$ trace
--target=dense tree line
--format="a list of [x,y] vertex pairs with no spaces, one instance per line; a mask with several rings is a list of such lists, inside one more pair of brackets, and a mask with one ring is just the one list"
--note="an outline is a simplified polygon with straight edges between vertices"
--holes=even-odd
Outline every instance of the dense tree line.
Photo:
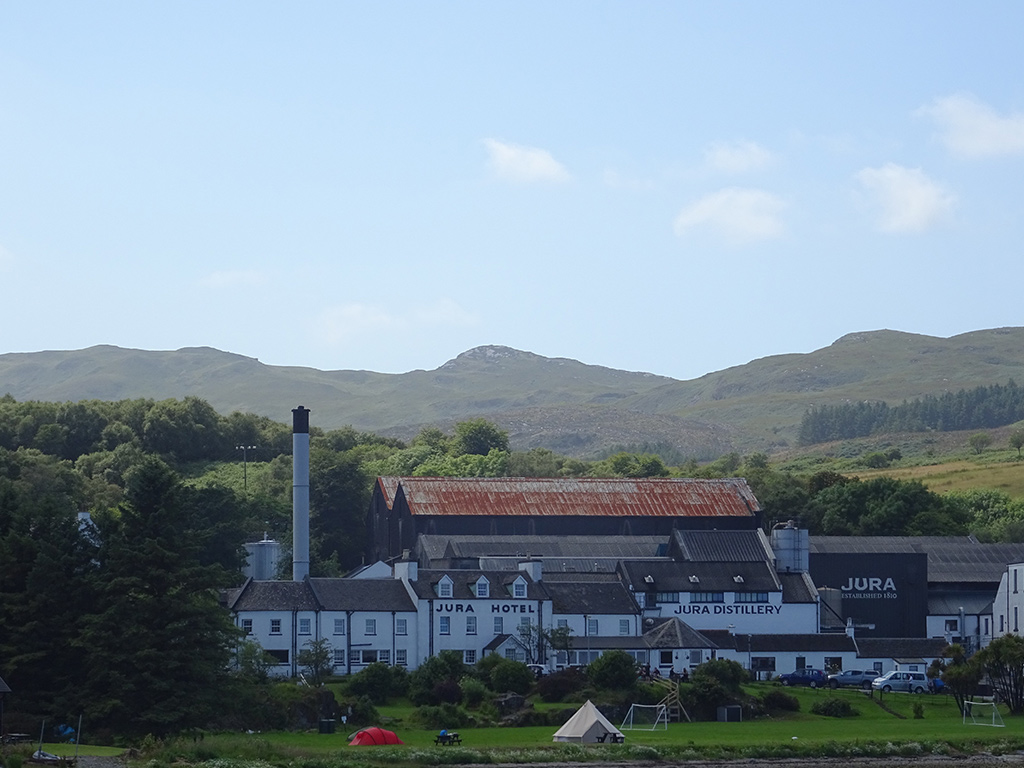
[[891,432],[950,431],[993,428],[1008,425],[1024,419],[1024,390],[1011,380],[1005,385],[984,386],[936,396],[930,395],[891,407],[883,402],[864,402],[817,406],[807,411],[802,418],[798,439],[801,444],[806,445]]

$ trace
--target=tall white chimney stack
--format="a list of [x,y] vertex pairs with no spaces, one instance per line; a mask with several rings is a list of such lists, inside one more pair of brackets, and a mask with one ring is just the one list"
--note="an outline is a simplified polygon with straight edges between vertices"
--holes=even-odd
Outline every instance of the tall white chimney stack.
[[293,581],[303,581],[309,574],[309,424],[309,410],[300,405],[292,411],[293,417]]

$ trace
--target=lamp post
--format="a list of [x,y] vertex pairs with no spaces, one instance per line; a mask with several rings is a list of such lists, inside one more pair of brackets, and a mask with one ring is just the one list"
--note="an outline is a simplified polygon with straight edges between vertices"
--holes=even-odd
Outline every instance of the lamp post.
[[240,444],[235,446],[236,450],[241,450],[243,453],[243,490],[246,495],[247,493],[247,450],[254,450],[259,446]]

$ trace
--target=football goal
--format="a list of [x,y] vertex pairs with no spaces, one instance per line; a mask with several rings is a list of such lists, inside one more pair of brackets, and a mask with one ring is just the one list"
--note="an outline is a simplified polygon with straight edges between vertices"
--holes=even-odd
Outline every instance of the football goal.
[[973,725],[1000,727],[1005,727],[1004,723],[995,701],[990,698],[986,697],[981,699],[969,699],[964,701],[963,720],[964,724],[968,724],[968,720]]
[[620,727],[620,730],[667,730],[668,722],[667,706],[663,704],[648,705],[638,704],[632,704]]

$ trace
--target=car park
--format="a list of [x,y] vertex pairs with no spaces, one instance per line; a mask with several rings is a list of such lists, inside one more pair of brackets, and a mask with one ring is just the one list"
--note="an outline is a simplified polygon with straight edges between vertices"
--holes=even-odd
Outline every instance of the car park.
[[808,686],[812,688],[824,687],[827,683],[827,678],[823,670],[811,668],[805,668],[792,672],[779,675],[778,680],[784,686]]
[[872,683],[872,689],[884,692],[898,691],[916,693],[924,693],[932,689],[925,673],[921,672],[908,672],[895,670],[878,677]]
[[850,669],[828,675],[828,684],[830,688],[835,689],[842,687],[855,687],[869,690],[874,680],[879,676],[879,672],[875,670],[868,670]]

